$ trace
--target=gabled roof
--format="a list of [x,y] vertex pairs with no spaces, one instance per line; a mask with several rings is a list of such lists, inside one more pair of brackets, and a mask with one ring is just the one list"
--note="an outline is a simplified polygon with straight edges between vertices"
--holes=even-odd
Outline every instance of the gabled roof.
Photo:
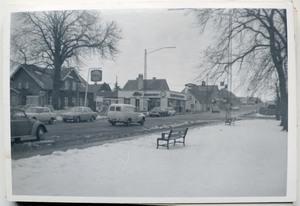
[[94,93],[96,94],[100,92],[110,92],[112,91],[110,86],[108,86],[110,85],[104,82],[103,84],[90,84],[88,88],[89,91]]
[[214,85],[208,85],[204,86],[191,84],[189,86],[189,90],[188,90],[200,103],[204,103],[208,100],[207,99],[211,100],[213,98],[217,98],[218,96],[218,90],[219,92],[218,86]]
[[[168,91],[170,90],[167,82],[166,79],[146,79],[148,80],[143,80],[143,83],[146,89],[149,90],[164,91]],[[138,85],[138,80],[128,80],[123,89],[123,90],[128,91],[134,91],[139,90]]]
[[[53,69],[43,68],[33,65],[21,64],[23,65],[19,65],[15,71],[11,74],[11,79],[13,79],[15,75],[18,71],[22,69],[39,85],[42,89],[47,90],[51,90],[53,87],[53,80],[54,71]],[[75,71],[75,73],[80,81],[82,80],[82,78],[75,69],[76,68],[69,68],[63,67],[61,71],[61,78],[64,79],[73,71]]]

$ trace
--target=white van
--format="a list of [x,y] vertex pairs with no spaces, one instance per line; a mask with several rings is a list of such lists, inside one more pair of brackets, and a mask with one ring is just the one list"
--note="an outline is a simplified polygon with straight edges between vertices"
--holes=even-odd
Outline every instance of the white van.
[[113,104],[109,106],[108,113],[107,112],[108,121],[113,125],[115,125],[117,123],[123,123],[127,125],[128,125],[131,123],[138,123],[142,125],[144,124],[145,120],[145,115],[136,111],[136,107],[132,105],[126,104]]

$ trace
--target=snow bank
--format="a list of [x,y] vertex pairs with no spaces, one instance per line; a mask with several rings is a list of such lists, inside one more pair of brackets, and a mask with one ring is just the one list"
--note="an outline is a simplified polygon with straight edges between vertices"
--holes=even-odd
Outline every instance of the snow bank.
[[13,180],[13,194],[22,195],[56,195],[71,196],[148,197],[225,197],[248,196],[284,196],[286,191],[287,143],[287,133],[283,132],[275,120],[249,120],[236,122],[235,126],[218,125],[194,128],[188,131],[185,148],[181,145],[171,146],[169,151],[164,148],[156,149],[156,138],[160,135],[159,133],[141,136],[128,140],[105,144],[80,150],[71,150],[64,152],[56,152],[47,156],[37,156],[25,159],[21,159],[12,161]]

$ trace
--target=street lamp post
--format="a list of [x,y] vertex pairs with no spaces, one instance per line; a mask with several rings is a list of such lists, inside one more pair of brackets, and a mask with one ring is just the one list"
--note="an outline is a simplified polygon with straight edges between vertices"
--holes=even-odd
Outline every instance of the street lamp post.
[[146,48],[144,51],[144,79],[147,79],[147,59],[148,55],[164,49],[174,49],[177,47],[173,46],[166,46],[168,47],[163,47],[155,49],[148,51]]
[[[148,55],[164,49],[174,49],[177,47],[173,46],[165,46],[167,47],[162,47],[148,51],[147,49],[144,49],[144,79],[147,80],[147,59]],[[143,93],[143,97],[144,101],[143,102],[143,106],[144,110],[146,110],[145,105],[145,93],[147,89],[146,81],[142,82],[144,83],[143,88],[144,92]]]

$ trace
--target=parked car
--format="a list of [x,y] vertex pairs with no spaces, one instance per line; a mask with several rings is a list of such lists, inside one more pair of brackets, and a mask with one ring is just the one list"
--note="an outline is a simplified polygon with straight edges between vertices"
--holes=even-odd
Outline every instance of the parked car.
[[231,106],[231,110],[236,111],[240,110],[240,107],[238,106]]
[[127,125],[128,125],[131,123],[138,123],[142,125],[144,124],[145,120],[145,115],[136,111],[136,107],[132,105],[126,104],[113,104],[109,107],[107,115],[108,119],[108,120],[113,126],[117,124],[115,123],[123,123]]
[[50,108],[46,107],[40,107],[34,106],[36,107],[30,107],[25,110],[26,115],[31,118],[34,119],[39,120],[39,121],[51,124],[53,124],[56,119],[56,114],[53,112],[52,112]]
[[46,126],[41,122],[37,120],[31,118],[27,116],[24,110],[18,109],[11,109],[11,142],[14,143],[25,140],[38,140],[42,139],[47,130]]
[[167,107],[166,110],[168,112],[168,116],[174,116],[176,114],[176,110],[172,107]]
[[271,116],[276,115],[276,117],[279,113],[279,110],[277,108],[275,104],[270,104],[259,108],[259,113],[263,115],[269,115]]
[[212,113],[220,113],[220,108],[216,105],[212,105],[211,110]]
[[168,116],[168,112],[167,110],[163,110],[159,107],[155,107],[149,112],[149,116],[151,117],[155,117]]
[[76,107],[72,107],[67,109],[65,113],[64,111],[62,114],[62,118],[64,122],[70,121],[80,123],[78,122],[85,121],[94,121],[96,118],[97,117],[97,113],[92,111],[89,107],[78,106]]

